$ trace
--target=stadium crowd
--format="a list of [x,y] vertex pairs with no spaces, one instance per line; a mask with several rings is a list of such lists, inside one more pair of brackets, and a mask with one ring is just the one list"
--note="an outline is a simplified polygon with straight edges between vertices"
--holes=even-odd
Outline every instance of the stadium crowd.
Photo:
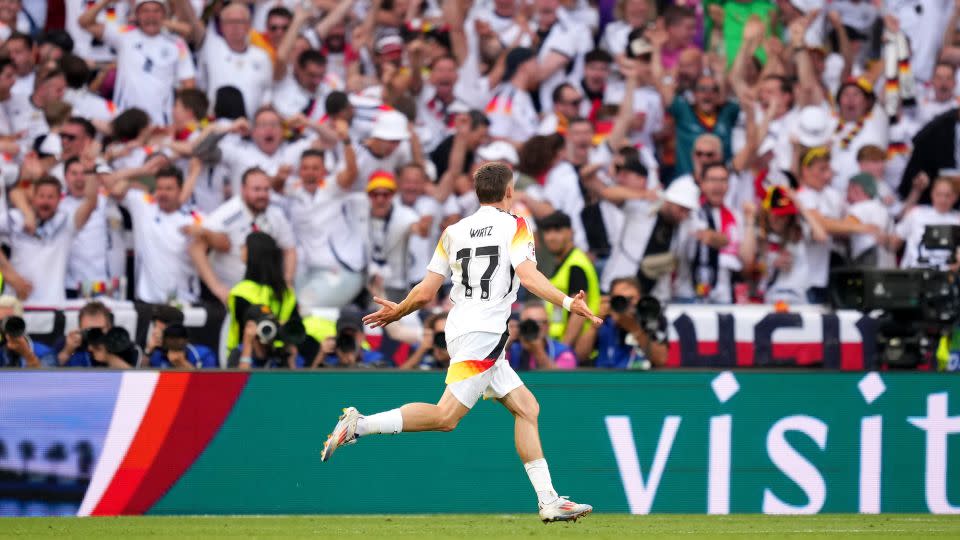
[[[582,290],[605,322],[599,329],[539,301],[524,300],[510,324],[508,354],[515,369],[658,366],[666,360],[664,320],[644,321],[633,314],[642,296],[674,303],[825,304],[831,266],[951,268],[954,253],[926,249],[921,242],[926,225],[960,225],[960,115],[957,111],[960,3],[946,0],[423,0],[0,0],[0,266],[4,288],[0,316],[85,298],[78,329],[51,346],[9,334],[0,353],[0,366],[445,368],[445,298],[388,328],[373,343],[361,324],[373,294],[398,301],[422,278],[444,227],[479,209],[470,174],[483,162],[504,162],[517,173],[513,211],[536,230],[539,267],[570,295]],[[182,323],[185,306],[200,306],[227,328],[224,348],[198,346]],[[140,337],[112,329],[110,309],[96,298],[134,301],[151,328]]]

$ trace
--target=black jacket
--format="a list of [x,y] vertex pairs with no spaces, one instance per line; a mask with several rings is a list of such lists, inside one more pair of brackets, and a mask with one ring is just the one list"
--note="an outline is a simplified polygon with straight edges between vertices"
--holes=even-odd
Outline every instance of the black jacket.
[[[955,158],[956,126],[960,118],[960,109],[954,108],[936,117],[925,126],[921,130],[913,139],[913,151],[904,173],[898,190],[901,198],[905,199],[910,193],[914,177],[923,170],[932,181],[938,176],[940,170],[956,168],[957,164]],[[930,204],[930,188],[928,187],[922,195],[919,203],[924,204]]]

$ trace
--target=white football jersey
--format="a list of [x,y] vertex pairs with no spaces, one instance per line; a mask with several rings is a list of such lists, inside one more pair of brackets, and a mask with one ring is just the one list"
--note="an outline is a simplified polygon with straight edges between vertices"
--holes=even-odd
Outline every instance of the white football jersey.
[[474,214],[447,228],[442,235],[427,270],[446,277],[451,275],[453,284],[450,296],[454,306],[448,315],[445,331],[447,341],[470,332],[504,333],[512,305],[516,301],[519,282],[515,269],[527,259],[536,263],[533,237],[524,219],[490,206],[482,206]]

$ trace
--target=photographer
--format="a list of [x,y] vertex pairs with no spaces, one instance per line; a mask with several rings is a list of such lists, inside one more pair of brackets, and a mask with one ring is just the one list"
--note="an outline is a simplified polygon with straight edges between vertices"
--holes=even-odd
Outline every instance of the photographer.
[[541,300],[530,300],[524,306],[520,314],[520,321],[516,328],[516,335],[511,336],[511,344],[508,350],[508,357],[512,366],[516,370],[541,369],[572,369],[577,367],[577,360],[570,348],[548,336],[549,326],[547,312]]
[[446,311],[429,316],[424,323],[423,333],[420,345],[399,368],[404,369],[418,368],[423,369],[446,369],[449,365],[450,357],[445,338],[445,330],[447,315]]
[[360,367],[369,368],[392,367],[392,365],[380,352],[371,350],[370,346],[366,341],[363,329],[362,313],[354,307],[347,307],[342,310],[336,324],[336,336],[325,339],[321,346],[321,352],[314,361],[311,367],[327,367],[350,368]]
[[26,334],[26,327],[23,318],[23,307],[19,300],[12,296],[0,296],[0,342],[0,368],[7,367],[21,367],[36,368],[55,365],[53,350],[43,344],[34,342]]
[[[579,358],[589,358],[593,350],[597,350],[595,367],[610,368],[642,368],[663,366],[667,359],[667,323],[660,313],[659,304],[652,298],[641,303],[640,284],[634,277],[613,279],[610,289],[610,298],[602,301],[599,316],[605,318],[601,327],[588,329],[577,342],[576,351]],[[636,309],[639,303],[642,309]]]
[[215,354],[206,346],[189,344],[188,340],[187,331],[183,324],[183,313],[175,307],[163,305],[155,305],[150,330],[145,349],[150,368],[159,368],[191,369],[198,368],[218,368],[219,364]]
[[231,289],[228,299],[229,325],[227,348],[231,351],[227,366],[247,369],[251,367],[280,366],[294,367],[297,356],[296,343],[284,341],[281,330],[289,325],[292,331],[299,324],[299,332],[291,332],[302,337],[303,328],[294,291],[286,283],[283,272],[283,252],[271,236],[262,232],[252,232],[247,236],[240,255],[246,267],[245,277]]

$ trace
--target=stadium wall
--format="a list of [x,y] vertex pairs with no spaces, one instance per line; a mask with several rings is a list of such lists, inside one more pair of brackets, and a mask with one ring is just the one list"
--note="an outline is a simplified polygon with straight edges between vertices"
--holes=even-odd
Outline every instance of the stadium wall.
[[[355,405],[362,411],[384,410],[408,401],[435,401],[442,388],[443,374],[418,372],[221,373],[179,372],[44,372],[0,372],[0,515],[255,514],[522,512],[535,510],[535,497],[513,448],[511,417],[496,403],[480,402],[454,432],[372,437],[338,452],[330,463],[320,463],[318,453],[342,406]],[[527,373],[522,376],[540,400],[543,440],[557,489],[604,512],[683,513],[960,512],[960,377],[926,373],[702,372],[580,372],[572,373]]]

